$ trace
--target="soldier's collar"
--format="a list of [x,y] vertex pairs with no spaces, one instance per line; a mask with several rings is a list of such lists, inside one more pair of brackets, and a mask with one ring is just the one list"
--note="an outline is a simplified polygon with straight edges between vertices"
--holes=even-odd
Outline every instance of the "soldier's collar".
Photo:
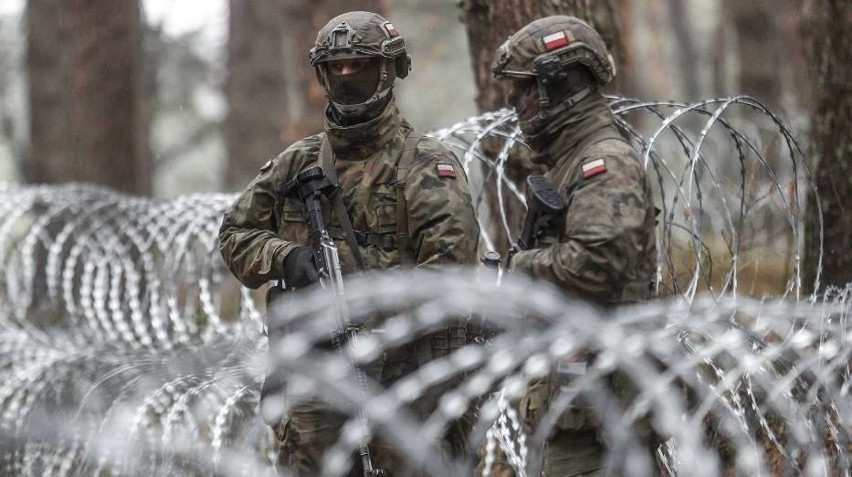
[[542,141],[541,154],[548,156],[549,162],[553,163],[561,161],[566,157],[576,153],[577,147],[587,138],[596,131],[609,126],[614,126],[614,120],[611,110],[604,97],[600,95],[593,95],[578,103],[572,108],[553,120],[547,127],[543,134],[547,139]]
[[326,131],[329,142],[337,158],[348,160],[358,160],[365,159],[384,147],[393,139],[403,122],[402,118],[393,100],[391,100],[381,114],[373,119],[365,122],[347,126],[337,124],[330,119],[330,115],[326,113]]

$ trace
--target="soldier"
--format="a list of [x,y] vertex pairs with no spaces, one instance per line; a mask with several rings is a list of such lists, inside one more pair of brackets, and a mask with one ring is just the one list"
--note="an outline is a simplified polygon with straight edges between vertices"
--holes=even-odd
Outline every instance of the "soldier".
[[[562,217],[536,233],[528,249],[511,254],[507,266],[509,270],[552,282],[571,294],[606,308],[651,297],[656,267],[655,216],[649,179],[635,150],[617,128],[613,114],[600,90],[615,74],[614,64],[600,35],[585,22],[570,16],[552,16],[534,21],[517,32],[498,48],[492,67],[494,75],[507,86],[506,102],[515,109],[523,136],[533,151],[533,161],[547,168],[545,176],[554,186],[566,206]],[[544,450],[543,476],[600,475],[603,461],[603,446],[591,411],[570,409],[559,421]],[[564,376],[554,371],[549,378],[531,383],[519,404],[519,411],[529,429],[534,429],[558,392]],[[613,376],[611,385],[618,390],[632,385],[621,377]],[[512,475],[504,463],[494,475]]]
[[[344,274],[359,270],[359,260],[365,270],[475,264],[479,232],[464,170],[448,148],[439,141],[418,134],[400,114],[394,101],[393,86],[396,78],[406,78],[411,66],[403,38],[393,24],[378,14],[358,11],[336,16],[320,30],[309,58],[328,100],[325,116],[325,132],[300,140],[261,167],[259,173],[225,215],[219,234],[221,252],[231,272],[246,286],[254,289],[272,280],[283,279],[288,288],[307,288],[319,278],[310,246],[304,204],[281,195],[280,188],[306,168],[320,165],[328,177],[336,176],[344,208],[324,211],[330,233],[338,246]],[[279,465],[295,476],[318,476],[324,451],[337,441],[343,418],[317,400],[292,406],[284,420],[271,423],[279,443]],[[381,383],[388,384],[435,357],[461,345],[466,330],[454,327],[423,337],[388,355],[381,372]],[[387,448],[371,446],[375,466],[401,476],[400,466]],[[464,431],[449,432],[446,444],[460,459],[465,450]],[[340,220],[340,211],[348,212],[349,220]],[[353,465],[353,475],[363,475],[357,465]]]

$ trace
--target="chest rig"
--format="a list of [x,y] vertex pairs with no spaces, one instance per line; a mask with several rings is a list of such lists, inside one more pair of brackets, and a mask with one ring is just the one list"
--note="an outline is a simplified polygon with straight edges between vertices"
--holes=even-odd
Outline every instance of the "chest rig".
[[[415,255],[408,230],[408,206],[405,196],[406,179],[415,159],[417,146],[424,135],[409,130],[404,141],[402,150],[397,159],[395,166],[395,177],[392,183],[396,198],[396,233],[378,233],[354,229],[351,224],[345,205],[341,199],[336,200],[334,205],[339,227],[329,227],[329,234],[336,240],[346,240],[354,256],[355,262],[360,270],[364,270],[364,265],[360,255],[359,247],[369,245],[377,246],[386,250],[391,249],[397,249],[401,268],[412,268],[415,264]],[[318,160],[325,174],[334,185],[340,187],[334,163],[334,154],[327,138],[323,138],[320,148]]]
[[[375,245],[386,249],[394,247],[398,251],[401,269],[410,269],[416,265],[416,258],[408,228],[409,211],[404,192],[408,175],[414,163],[418,144],[425,136],[421,134],[409,130],[403,144],[403,148],[396,161],[393,188],[396,192],[396,233],[373,233],[361,231],[352,228],[342,201],[337,199],[336,211],[340,228],[329,228],[329,232],[333,239],[346,239],[360,270],[364,269],[358,246]],[[417,339],[408,346],[388,354],[385,358],[382,374],[382,382],[392,382],[416,368],[435,358],[446,355],[453,350],[464,346],[467,341],[467,328],[465,322],[453,320],[444,330],[437,331]],[[334,185],[339,186],[334,163],[334,155],[326,138],[320,145],[319,162],[326,175]]]

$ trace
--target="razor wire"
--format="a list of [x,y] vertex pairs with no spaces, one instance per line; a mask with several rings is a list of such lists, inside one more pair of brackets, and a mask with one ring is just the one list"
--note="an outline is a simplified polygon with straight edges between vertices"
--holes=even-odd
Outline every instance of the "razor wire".
[[[820,208],[800,146],[786,124],[752,98],[741,96],[690,104],[609,98],[619,124],[635,144],[653,182],[658,215],[658,301],[605,319],[550,290],[510,279],[499,288],[469,277],[373,277],[371,282],[346,285],[350,310],[383,308],[404,301],[417,304],[415,316],[400,315],[382,336],[366,339],[349,353],[361,362],[459,315],[460,303],[503,325],[506,332],[486,347],[467,347],[426,367],[384,391],[378,387],[363,407],[370,413],[371,433],[389,439],[423,436],[400,450],[412,462],[439,472],[470,468],[472,462],[435,463],[421,450],[437,448],[438,430],[491,388],[505,391],[483,401],[472,442],[490,439],[511,453],[517,472],[536,471],[538,452],[560,409],[567,409],[577,395],[595,396],[604,430],[630,429],[652,408],[659,431],[670,438],[659,450],[673,475],[689,475],[685,463],[706,462],[705,475],[721,475],[720,457],[701,432],[708,420],[718,425],[711,441],[740,448],[735,465],[740,471],[764,471],[778,455],[789,472],[820,476],[819,467],[848,466],[850,419],[849,290],[829,290],[805,303],[800,268],[805,206]],[[262,332],[264,311],[259,295],[239,285],[220,260],[216,235],[221,218],[235,194],[193,194],[169,201],[132,197],[89,184],[52,186],[0,185],[0,370],[0,443],[2,472],[17,475],[87,475],[98,472],[182,474],[273,475],[274,443],[257,410],[267,344]],[[512,111],[503,110],[471,118],[431,134],[449,145],[465,167],[482,231],[482,250],[506,250],[516,235],[525,206],[523,178],[512,165],[529,157]],[[328,314],[320,296],[300,299],[287,313],[294,330],[283,343],[268,343],[275,365],[288,370],[304,393],[323,390],[343,412],[353,399],[339,358],[308,347],[329,332],[316,317]],[[526,436],[506,404],[526,383],[579,349],[592,346],[608,360],[585,374],[553,409],[548,424]],[[462,379],[426,422],[417,423],[404,410],[416,398],[454,375]],[[602,384],[604,375],[616,368],[630,372],[642,390],[630,409],[621,409]],[[328,475],[335,475],[360,433],[352,424],[330,452]],[[639,454],[631,432],[610,451],[612,468],[627,468],[627,456]],[[761,288],[759,268],[777,280],[768,290]],[[667,366],[663,372],[639,356],[645,353]],[[534,327],[512,326],[520,315],[532,320]],[[570,324],[565,322],[566,310],[576,310]]]

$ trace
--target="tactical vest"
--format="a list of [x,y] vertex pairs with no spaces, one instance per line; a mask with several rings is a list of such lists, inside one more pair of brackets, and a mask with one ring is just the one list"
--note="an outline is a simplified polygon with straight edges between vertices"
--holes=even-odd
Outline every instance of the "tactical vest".
[[[402,150],[395,165],[396,215],[396,234],[371,233],[352,229],[352,235],[359,246],[370,244],[386,248],[396,248],[399,254],[400,267],[404,269],[413,268],[416,264],[416,257],[408,230],[408,206],[404,193],[407,179],[416,157],[417,147],[425,135],[409,130],[404,141]],[[415,341],[409,357],[415,362],[404,363],[406,367],[410,365],[417,367],[435,358],[447,355],[453,350],[463,347],[467,342],[467,328],[466,323],[454,319],[445,330],[435,332]],[[319,161],[323,170],[333,183],[337,183],[333,154],[327,138],[323,138],[319,154]],[[347,232],[341,228],[329,228],[330,235],[336,240],[347,240]],[[346,212],[338,210],[338,216]],[[395,363],[390,362],[388,366],[393,367]]]
[[[402,151],[397,159],[395,181],[393,185],[396,192],[397,205],[396,216],[396,235],[383,233],[373,233],[357,230],[352,231],[358,246],[372,245],[387,249],[397,249],[401,268],[412,268],[415,264],[415,256],[408,230],[408,208],[404,192],[407,175],[414,162],[418,144],[425,136],[419,133],[411,131],[406,135]],[[332,182],[337,184],[336,173],[334,165],[334,156],[327,138],[323,137],[319,154],[319,162],[327,177],[332,178]],[[347,233],[340,227],[329,227],[329,234],[336,240],[345,240]],[[343,214],[339,210],[338,215]]]

